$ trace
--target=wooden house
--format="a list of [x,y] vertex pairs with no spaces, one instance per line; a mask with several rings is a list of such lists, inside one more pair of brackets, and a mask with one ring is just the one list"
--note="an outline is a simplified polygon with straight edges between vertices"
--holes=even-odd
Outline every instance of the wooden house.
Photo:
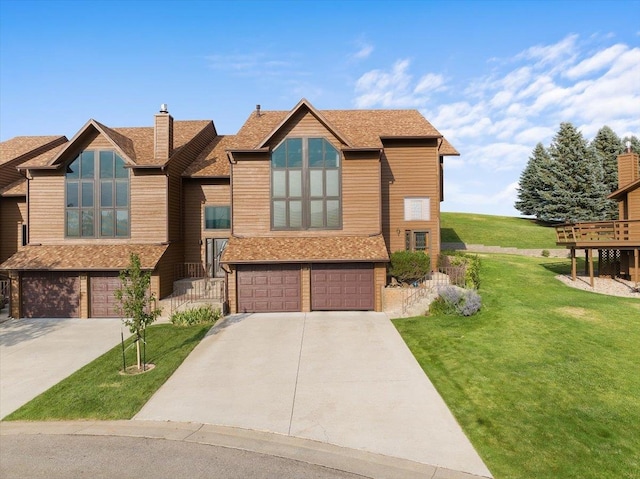
[[565,246],[571,251],[572,265],[572,278],[576,280],[576,250],[585,250],[587,270],[593,287],[593,279],[596,272],[594,264],[594,253],[598,252],[598,264],[597,275],[607,277],[622,277],[640,283],[640,163],[638,155],[632,152],[629,143],[625,152],[618,156],[618,189],[607,197],[618,202],[619,219],[614,221],[584,222],[560,225],[556,227],[557,242],[558,246]]
[[28,244],[0,265],[12,278],[12,316],[95,317],[116,315],[112,290],[118,286],[117,272],[127,266],[130,252],[138,252],[146,269],[152,271],[152,290],[161,298],[171,294],[176,280],[186,277],[202,277],[223,282],[229,312],[340,310],[381,310],[381,289],[385,284],[390,252],[407,249],[423,251],[436,259],[440,251],[440,204],[443,194],[443,157],[459,154],[417,110],[317,110],[304,98],[291,111],[264,111],[257,107],[236,135],[218,135],[212,121],[174,121],[165,109],[155,116],[154,128],[110,128],[91,119],[65,146],[51,155],[38,156],[19,167],[28,181]]

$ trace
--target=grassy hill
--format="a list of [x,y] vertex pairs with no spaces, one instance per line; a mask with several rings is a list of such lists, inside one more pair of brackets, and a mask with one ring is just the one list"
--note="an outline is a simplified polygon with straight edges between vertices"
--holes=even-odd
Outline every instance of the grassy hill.
[[466,213],[458,213],[442,212],[441,217],[441,242],[462,242],[468,244],[482,244],[488,246],[514,247],[525,249],[548,249],[557,248],[555,241],[555,229],[550,226],[545,226],[538,223],[534,219],[515,217],[497,216]]

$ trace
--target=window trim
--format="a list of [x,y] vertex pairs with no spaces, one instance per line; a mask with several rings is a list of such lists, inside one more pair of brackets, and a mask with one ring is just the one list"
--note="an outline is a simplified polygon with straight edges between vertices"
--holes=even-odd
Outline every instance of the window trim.
[[[342,172],[344,161],[339,149],[325,137],[319,136],[287,136],[271,151],[269,175],[270,183],[270,227],[272,231],[303,231],[326,230],[343,230],[343,205]],[[320,167],[311,167],[309,161],[309,141],[314,139],[323,140],[335,150],[338,156],[338,166],[334,168]],[[302,139],[302,162],[300,167],[273,167],[273,155],[276,150],[282,147],[287,141],[294,139]],[[301,226],[275,226],[275,205],[276,201],[282,201],[286,204],[285,221],[287,225],[291,225],[289,202],[294,201],[301,201]],[[285,171],[285,180],[286,196],[280,197],[274,197],[273,171]],[[289,171],[301,171],[301,196],[289,196]],[[312,201],[323,201],[323,226],[311,226],[311,205]],[[311,171],[322,171],[323,197],[311,195]],[[338,195],[327,196],[327,171],[338,171]],[[338,224],[334,226],[328,226],[327,201],[338,201]]]
[[[405,232],[405,250],[414,252],[419,251],[423,251],[428,254],[431,250],[431,229],[422,229],[414,230],[406,229]],[[416,249],[416,235],[421,233],[425,234],[425,249]]]
[[[204,205],[203,214],[203,230],[208,231],[223,231],[230,230],[232,225],[231,206],[229,205],[214,204],[212,205]],[[228,210],[229,224],[229,228],[207,228],[207,216],[206,212],[208,208],[225,208]]]

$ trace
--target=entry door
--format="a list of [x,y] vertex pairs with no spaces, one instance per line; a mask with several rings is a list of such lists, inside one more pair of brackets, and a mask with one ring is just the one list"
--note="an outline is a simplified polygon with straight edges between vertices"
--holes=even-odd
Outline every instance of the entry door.
[[206,251],[207,275],[215,277],[224,277],[226,272],[221,268],[220,259],[222,254],[227,244],[227,238],[207,238],[206,243]]

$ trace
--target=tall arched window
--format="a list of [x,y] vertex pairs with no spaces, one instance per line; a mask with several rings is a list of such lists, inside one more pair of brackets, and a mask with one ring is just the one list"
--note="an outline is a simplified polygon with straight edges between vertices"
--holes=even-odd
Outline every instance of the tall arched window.
[[126,162],[114,151],[99,150],[101,151],[87,150],[80,153],[67,167],[65,176],[66,188],[65,200],[66,208],[66,237],[129,237],[130,224],[129,219],[129,169],[124,168]]
[[339,151],[324,138],[287,138],[272,152],[271,163],[271,190],[272,204],[271,221],[273,229],[340,229],[342,225],[340,157]]

